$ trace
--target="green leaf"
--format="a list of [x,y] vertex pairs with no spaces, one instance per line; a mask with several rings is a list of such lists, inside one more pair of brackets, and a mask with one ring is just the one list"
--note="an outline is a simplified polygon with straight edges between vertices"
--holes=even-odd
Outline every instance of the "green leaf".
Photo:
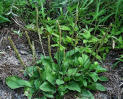
[[64,26],[64,25],[60,27],[62,29],[60,30],[70,31],[71,30],[68,26]]
[[66,88],[67,87],[63,85],[59,85],[58,88],[58,90],[61,96],[63,96],[67,90]]
[[102,66],[97,66],[96,71],[97,73],[106,72],[107,71],[106,68],[100,67]]
[[50,92],[55,93],[55,89],[52,85],[47,82],[44,82],[40,87],[41,90],[46,92]]
[[84,68],[88,68],[88,66],[90,62],[89,57],[87,55],[83,54],[82,57],[79,57],[78,60],[81,66],[86,67]]
[[38,90],[41,84],[41,83],[40,79],[36,79],[34,82],[35,88]]
[[93,90],[106,91],[106,89],[102,84],[98,83],[94,83],[90,85],[87,87]]
[[72,43],[73,42],[73,38],[72,38],[68,36],[67,35],[65,39],[63,39],[65,43]]
[[71,57],[77,53],[78,51],[79,53],[79,49],[78,48],[74,48],[76,49],[71,50],[66,53],[66,57]]
[[43,92],[44,96],[50,98],[54,98],[53,94],[51,93],[47,93]]
[[59,65],[60,64],[61,64],[64,58],[64,51],[60,51],[56,52],[56,53],[54,57],[57,61]]
[[49,81],[53,86],[55,84],[56,76],[55,77],[55,72],[51,71],[47,71],[46,69],[46,80]]
[[86,39],[90,39],[91,37],[91,33],[87,30],[84,29],[85,32],[81,35]]
[[83,84],[86,88],[87,86],[87,81],[85,80],[83,80]]
[[11,76],[11,77],[6,78],[6,84],[12,89],[14,89],[22,87],[31,87],[31,86],[30,82],[26,81],[27,80],[23,80],[20,78],[15,76]]
[[79,84],[73,81],[67,84],[69,85],[66,85],[66,89],[67,88],[70,90],[74,91],[81,92],[81,90]]
[[77,68],[71,68],[69,69],[68,70],[67,75],[70,76],[75,75],[77,71]]
[[60,79],[57,79],[56,82],[57,86],[58,85],[64,84],[64,81]]
[[36,90],[34,88],[30,87],[26,87],[25,89],[24,87],[24,95],[28,97],[28,99],[32,99],[32,97],[34,93]]
[[50,68],[52,62],[53,62],[51,58],[49,56],[45,56],[41,55],[41,59],[40,59],[42,63],[45,67]]
[[53,27],[46,25],[46,29],[50,35],[51,34],[53,33],[52,27],[53,29]]
[[108,78],[103,76],[102,76],[98,78],[100,79],[98,80],[103,81],[108,81]]
[[93,79],[94,83],[95,81],[96,83],[99,78],[97,73],[95,72],[88,75]]
[[29,24],[25,26],[28,30],[35,31],[36,28],[34,24]]
[[92,93],[88,90],[84,90],[86,89],[82,90],[81,99],[94,99],[94,97]]
[[9,22],[11,21],[9,19],[4,17],[0,15],[0,23]]

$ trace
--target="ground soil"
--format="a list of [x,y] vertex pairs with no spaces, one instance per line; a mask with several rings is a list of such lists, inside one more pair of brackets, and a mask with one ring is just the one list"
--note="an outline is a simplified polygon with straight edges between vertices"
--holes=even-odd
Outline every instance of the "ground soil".
[[[27,66],[30,66],[32,61],[32,55],[29,46],[25,37],[26,36],[19,37],[17,34],[13,33],[13,30],[21,30],[22,33],[24,31],[14,23],[12,24],[0,26],[0,99],[26,99],[23,94],[23,89],[12,90],[6,86],[5,82],[5,78],[12,75],[17,75],[22,78],[25,79],[22,72],[23,68],[17,58],[14,51],[13,51],[8,40],[8,36],[12,36],[11,37],[15,44],[24,62]],[[103,62],[102,66],[108,69],[108,72],[104,73],[103,75],[107,76],[109,79],[109,81],[104,83],[101,83],[107,88],[107,92],[101,93],[103,92],[94,92],[95,99],[123,99],[123,63],[121,63],[117,64],[116,68],[114,69],[111,68],[116,61],[116,58],[121,54],[123,54],[122,50],[111,50],[107,56],[106,60]],[[36,40],[35,42],[37,42],[36,45],[37,56],[39,57],[42,52],[40,45],[38,44],[38,38],[36,38],[34,39],[35,35],[36,34],[34,34],[30,36],[32,40]],[[75,99],[75,97],[73,93],[72,93],[65,95],[64,99]],[[43,40],[43,44],[45,51],[46,55],[48,55],[47,44],[47,43],[46,39]],[[54,51],[54,49],[51,50]]]

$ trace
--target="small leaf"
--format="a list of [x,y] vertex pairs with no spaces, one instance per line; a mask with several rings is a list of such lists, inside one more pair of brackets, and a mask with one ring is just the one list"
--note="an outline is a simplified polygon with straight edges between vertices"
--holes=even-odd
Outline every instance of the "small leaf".
[[69,90],[78,91],[76,92],[81,92],[81,91],[80,87],[78,83],[71,81],[73,82],[67,83],[69,84],[65,87],[68,88]]
[[4,17],[0,15],[0,23],[9,22],[11,21],[9,19]]
[[61,96],[63,96],[67,90],[66,91],[66,86],[62,85],[59,85],[58,88],[58,90]]
[[41,90],[46,92],[50,92],[55,93],[55,88],[48,83],[49,82],[44,82],[40,87]]
[[91,35],[90,31],[86,30],[83,31],[86,31],[82,34],[85,39],[90,39],[91,37]]
[[92,81],[97,82],[98,78],[99,80],[98,74],[94,72],[94,73],[89,74],[89,76],[94,80]]
[[27,87],[31,87],[31,86],[30,82],[26,81],[27,80],[23,80],[20,78],[15,76],[11,76],[11,77],[6,78],[6,84],[12,89],[14,89],[27,86]]
[[87,81],[85,80],[83,80],[83,84],[86,88],[87,86]]
[[108,81],[108,78],[103,76],[102,76],[98,78],[100,79],[98,80],[103,81]]
[[70,31],[71,29],[67,26],[63,26],[65,25],[61,26],[61,30]]
[[35,88],[38,89],[39,89],[39,88],[41,84],[41,83],[40,79],[36,79],[34,82]]
[[26,87],[24,90],[24,95],[28,97],[28,99],[32,99],[32,97],[34,93],[36,90],[34,88],[30,87]]
[[35,31],[35,25],[33,24],[29,24],[25,26],[26,28],[30,30]]
[[60,79],[57,79],[56,82],[57,86],[58,85],[64,84],[64,81]]
[[73,38],[72,38],[68,36],[64,39],[65,41],[65,43],[72,43],[73,42]]
[[100,67],[102,66],[97,66],[96,71],[97,73],[106,72],[107,71],[106,68]]
[[89,57],[87,55],[83,54],[82,57],[79,57],[78,60],[81,66],[86,67],[84,68],[88,68],[88,66],[90,62]]
[[75,75],[77,71],[77,68],[70,68],[67,73],[68,76]]

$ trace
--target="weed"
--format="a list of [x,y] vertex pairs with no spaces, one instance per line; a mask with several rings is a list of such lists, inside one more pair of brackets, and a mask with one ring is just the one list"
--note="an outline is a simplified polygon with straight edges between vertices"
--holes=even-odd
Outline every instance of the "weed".
[[[0,2],[0,23],[9,21],[7,18],[6,13],[11,16],[16,16],[14,15],[22,16],[27,25],[25,26],[25,30],[31,31],[37,33],[39,37],[39,39],[43,53],[40,60],[34,66],[26,67],[24,74],[29,77],[28,81],[21,79],[15,76],[10,77],[6,78],[6,82],[9,87],[13,89],[24,87],[25,89],[25,95],[30,99],[33,97],[37,97],[37,94],[41,94],[44,99],[48,98],[52,98],[54,97],[59,99],[63,97],[67,93],[71,91],[77,92],[77,97],[83,97],[89,95],[90,99],[94,99],[93,94],[88,90],[96,90],[105,91],[105,88],[97,81],[104,81],[108,79],[97,75],[101,72],[105,72],[106,70],[100,66],[96,61],[101,61],[105,60],[106,54],[112,49],[123,49],[123,35],[122,37],[123,29],[123,0],[53,0],[49,2],[46,0],[10,0],[5,2],[5,0]],[[49,56],[46,56],[44,50],[43,46],[42,37],[46,37],[48,40],[48,48]],[[35,49],[34,42],[31,42],[28,34],[26,34],[29,44],[33,53],[33,58],[35,58]],[[51,47],[58,47],[58,49],[54,56],[53,54],[52,56]],[[117,60],[122,61],[122,56]],[[5,12],[3,11],[4,7],[5,4]],[[90,62],[90,57],[92,59]],[[19,10],[16,9],[19,8]]]
[[[26,68],[25,71],[25,75],[29,77],[29,81],[23,80],[15,76],[13,76],[6,78],[6,82],[9,87],[13,89],[24,87],[25,91],[25,95],[30,99],[31,99],[32,96],[36,97],[38,97],[34,95],[39,93],[45,98],[52,98],[56,97],[58,99],[62,99],[65,94],[71,91],[74,91],[78,93],[77,96],[79,97],[82,95],[87,94],[88,91],[91,95],[89,97],[92,99],[94,99],[94,97],[89,90],[98,90],[103,91],[107,90],[98,82],[101,81],[107,81],[107,78],[101,76],[101,78],[98,74],[106,71],[106,69],[101,67],[97,62],[92,63],[87,55],[80,53],[79,50],[75,49],[77,50],[72,50],[67,52],[65,56],[63,52],[57,52],[54,57],[54,58],[58,61],[54,62],[51,57],[47,56],[45,57],[42,55],[40,60],[39,60],[35,66],[31,66]],[[59,53],[61,57],[59,61]]]

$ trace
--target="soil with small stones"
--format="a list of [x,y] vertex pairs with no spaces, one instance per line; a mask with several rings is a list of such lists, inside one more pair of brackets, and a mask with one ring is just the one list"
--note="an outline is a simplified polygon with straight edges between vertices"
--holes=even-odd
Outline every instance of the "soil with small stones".
[[[28,99],[24,96],[23,91],[23,89],[11,90],[5,83],[6,76],[7,77],[12,75],[16,75],[24,79],[25,79],[22,72],[23,68],[17,58],[14,51],[13,50],[10,45],[8,40],[8,36],[12,36],[11,37],[15,44],[24,62],[27,66],[30,66],[32,63],[32,55],[26,39],[25,36],[20,37],[16,34],[12,32],[15,30],[21,30],[22,33],[24,31],[16,25],[14,24],[8,25],[4,24],[6,25],[0,26],[0,99]],[[103,75],[109,78],[109,81],[102,83],[107,89],[107,92],[101,93],[103,92],[96,91],[98,92],[94,92],[95,99],[123,99],[123,63],[120,63],[116,65],[118,66],[114,69],[111,68],[116,61],[116,58],[119,57],[120,54],[123,54],[123,51],[121,50],[111,50],[107,56],[107,57],[102,66],[108,69],[108,72],[104,73]],[[42,52],[41,46],[40,46],[37,35],[36,36],[33,32],[30,37],[31,37],[31,40],[34,40],[36,44],[36,46],[37,56],[39,57]],[[46,56],[47,54],[48,56],[47,42],[47,41],[48,40],[44,39],[42,40]],[[75,99],[74,93],[71,92],[71,93],[65,95],[64,99]],[[56,50],[57,49],[52,49],[52,52],[55,52]]]

